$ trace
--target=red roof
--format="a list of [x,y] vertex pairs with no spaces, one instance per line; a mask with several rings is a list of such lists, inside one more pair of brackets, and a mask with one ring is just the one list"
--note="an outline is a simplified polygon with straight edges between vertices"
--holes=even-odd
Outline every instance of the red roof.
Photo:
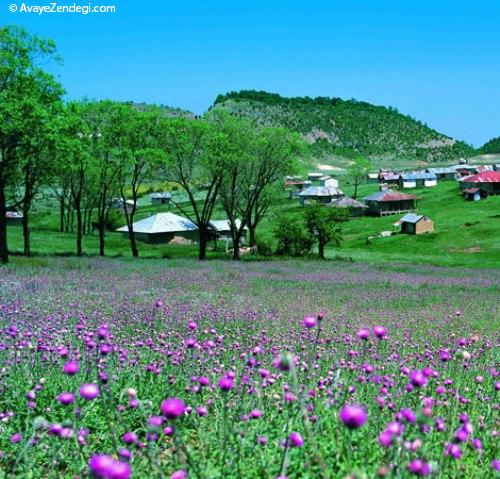
[[464,193],[468,193],[472,194],[481,190],[478,188],[467,188],[469,189],[464,189],[463,191]]
[[365,198],[365,200],[384,202],[398,201],[409,200],[416,200],[417,198],[416,196],[409,194],[402,193],[397,191],[389,190],[383,190],[377,193],[371,195]]
[[466,183],[500,183],[500,171],[485,171],[466,178],[465,177],[462,181]]

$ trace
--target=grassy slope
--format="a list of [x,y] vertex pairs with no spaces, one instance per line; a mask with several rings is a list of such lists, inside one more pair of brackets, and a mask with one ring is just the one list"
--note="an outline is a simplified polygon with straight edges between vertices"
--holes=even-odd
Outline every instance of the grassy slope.
[[[378,237],[367,244],[367,238],[386,230],[393,231],[393,224],[400,216],[383,217],[366,217],[352,220],[345,225],[345,240],[340,250],[328,250],[328,257],[352,258],[357,261],[377,262],[394,261],[477,267],[500,267],[500,245],[498,239],[500,235],[500,195],[480,202],[466,202],[461,198],[456,181],[440,182],[436,188],[413,190],[421,199],[417,210],[435,220],[436,233],[421,236],[399,235],[388,237]],[[51,215],[50,211],[39,206],[37,212],[33,215],[32,242],[34,252],[40,254],[73,253],[75,249],[75,235],[57,232],[58,216],[55,210]],[[149,245],[140,243],[140,255],[144,257],[196,257],[197,246]],[[273,206],[267,218],[258,231],[259,237],[272,242],[272,231],[277,217],[284,211],[301,211],[298,200],[283,199],[280,203]],[[130,255],[128,240],[117,233],[108,233],[107,238],[107,255]],[[145,199],[138,210],[137,220],[159,211],[179,212],[172,207],[164,206],[151,206]],[[9,227],[10,248],[14,251],[22,251],[21,227]],[[87,254],[95,254],[98,250],[98,240],[97,235],[84,237],[84,248]],[[377,190],[377,184],[366,184],[360,188],[360,198]],[[216,210],[215,218],[224,218],[222,210]],[[346,193],[351,194],[350,186],[345,186]],[[211,255],[224,257],[224,253],[220,252]]]

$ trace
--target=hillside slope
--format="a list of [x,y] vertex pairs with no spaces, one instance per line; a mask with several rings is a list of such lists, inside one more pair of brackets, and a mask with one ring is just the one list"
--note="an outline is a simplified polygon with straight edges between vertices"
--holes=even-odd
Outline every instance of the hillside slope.
[[493,138],[484,144],[479,150],[480,153],[485,154],[500,154],[500,136],[498,137]]
[[474,149],[466,144],[439,133],[416,119],[400,113],[396,109],[377,106],[361,101],[322,97],[312,98],[306,97],[286,98],[276,94],[249,90],[219,95],[211,109],[223,109],[235,115],[248,117],[264,125],[279,125],[300,132],[309,144],[309,153],[319,161],[326,162],[344,161],[361,154],[373,159],[390,160],[406,160],[433,163],[451,161],[474,154]]

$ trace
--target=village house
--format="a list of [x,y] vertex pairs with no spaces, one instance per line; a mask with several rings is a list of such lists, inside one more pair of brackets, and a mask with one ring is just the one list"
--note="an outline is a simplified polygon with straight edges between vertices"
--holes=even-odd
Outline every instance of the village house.
[[321,203],[327,203],[331,202],[334,198],[340,198],[344,196],[344,192],[337,187],[329,186],[310,186],[298,194],[301,205],[303,205],[308,201],[315,201]]
[[487,193],[483,190],[479,188],[469,188],[462,190],[463,195],[466,200],[471,201],[478,201],[487,197]]
[[325,206],[330,207],[348,209],[350,216],[356,217],[364,215],[365,211],[368,207],[366,205],[352,198],[348,197],[344,197],[340,198],[334,199]]
[[381,172],[383,173],[379,173],[379,181],[380,183],[391,184],[398,184],[399,182],[400,175],[398,173],[388,172]]
[[455,171],[457,170],[453,167],[437,167],[435,168],[428,168],[427,167],[426,172],[433,174],[436,176],[437,180],[456,180],[456,176]]
[[408,213],[395,223],[394,222],[394,226],[400,227],[400,232],[406,234],[418,235],[420,234],[434,232],[434,222],[427,217],[419,214],[413,213]]
[[150,200],[152,205],[157,205],[170,204],[172,197],[171,193],[169,192],[155,192],[157,193],[152,193],[150,196]]
[[367,208],[367,214],[384,216],[387,215],[396,214],[413,211],[415,209],[417,197],[413,195],[387,189],[368,196],[363,199]]
[[290,198],[296,198],[303,189],[311,186],[311,181],[306,180],[294,179],[288,179],[284,181],[284,187],[286,191],[288,191]]
[[437,186],[437,178],[434,173],[422,172],[413,172],[411,173],[402,173],[399,177],[399,186],[402,188],[429,187]]
[[317,172],[312,172],[308,173],[308,180],[311,181],[312,184],[319,184],[320,180],[324,175],[323,173]]
[[326,176],[321,177],[319,181],[320,182],[320,186],[329,186],[338,187],[339,185],[339,183],[337,179],[335,179],[328,175],[324,175]]
[[490,195],[500,194],[500,172],[496,171],[485,171],[465,178],[460,181],[460,189],[463,191],[467,189],[473,188],[477,188],[485,192]]
[[[133,228],[137,239],[145,242],[157,244],[162,243],[167,243],[177,236],[194,241],[198,241],[198,229],[196,225],[188,219],[169,212],[167,213],[159,213],[133,223]],[[115,231],[128,235],[128,227],[125,225]]]
[[23,214],[18,212],[14,210],[9,210],[11,211],[6,211],[6,224],[9,225],[17,225],[22,223],[23,218]]

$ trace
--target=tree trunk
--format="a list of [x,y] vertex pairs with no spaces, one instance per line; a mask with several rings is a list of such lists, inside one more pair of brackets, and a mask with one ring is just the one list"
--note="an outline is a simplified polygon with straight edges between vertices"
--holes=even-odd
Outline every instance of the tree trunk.
[[99,221],[98,229],[99,233],[99,255],[104,257],[105,253],[105,236],[104,238],[105,232],[105,226],[103,221]]
[[199,228],[199,256],[198,256],[200,261],[206,260],[207,240],[207,234],[204,228]]
[[358,184],[359,183],[355,182],[354,187],[353,199],[356,199],[357,197]]
[[256,234],[255,229],[256,229],[253,225],[249,223],[248,225],[249,235],[249,247],[253,247],[256,246]]
[[318,252],[319,256],[321,259],[325,259],[325,257],[324,250],[325,246],[323,241],[319,241],[318,244]]
[[83,254],[82,242],[83,230],[83,221],[81,207],[79,203],[78,203],[76,207],[77,223],[77,256],[82,256]]
[[22,220],[23,232],[23,254],[28,257],[31,256],[30,239],[29,216],[30,206],[29,208],[29,203],[26,199],[23,203],[23,211],[22,209],[23,216]]
[[2,178],[0,176],[0,263],[8,263],[8,254],[7,231],[6,205],[5,190],[5,186]]
[[241,259],[240,256],[240,249],[241,235],[237,233],[233,238],[233,254],[232,259],[237,261]]
[[132,255],[136,259],[139,255],[136,239],[132,224],[133,218],[131,218],[130,221],[131,222],[128,228],[130,242]]
[[65,201],[64,197],[61,197],[59,201],[60,201],[60,231],[61,233],[64,232],[65,222]]

